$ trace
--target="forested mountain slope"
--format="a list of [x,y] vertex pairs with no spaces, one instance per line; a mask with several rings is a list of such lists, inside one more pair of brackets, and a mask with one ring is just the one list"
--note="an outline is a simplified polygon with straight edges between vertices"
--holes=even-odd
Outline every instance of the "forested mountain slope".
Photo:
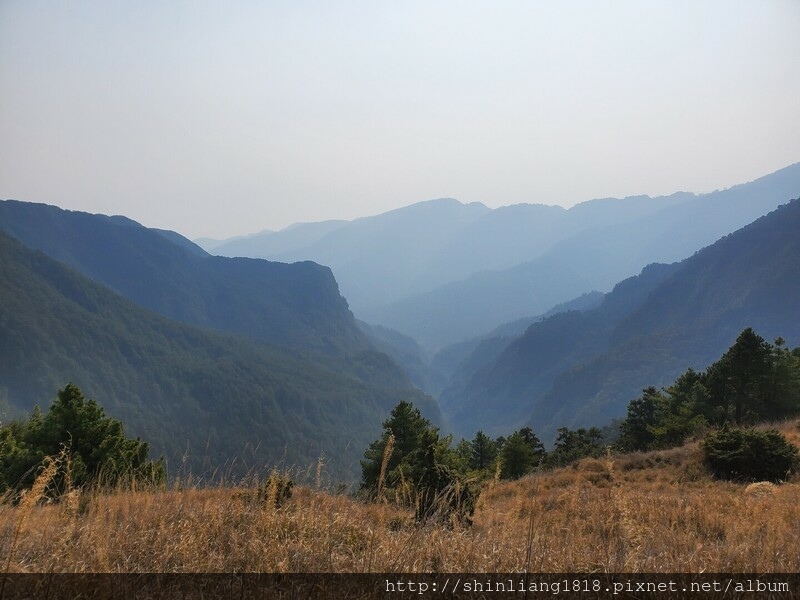
[[366,373],[360,378],[306,361],[289,352],[236,336],[221,334],[176,322],[145,309],[0,232],[0,390],[13,407],[29,410],[36,404],[47,406],[57,390],[71,381],[103,405],[111,416],[122,419],[131,433],[150,441],[156,454],[164,453],[174,476],[184,456],[194,473],[240,475],[245,471],[281,462],[304,469],[323,455],[330,474],[343,479],[354,477],[363,448],[376,434],[390,409],[401,400],[412,400],[436,421],[441,418],[433,400],[409,388],[363,383],[377,378],[369,371],[393,368],[377,361],[360,365]]
[[184,323],[248,337],[272,346],[291,350],[294,355],[360,378],[369,383],[408,389],[413,384],[402,370],[374,347],[359,329],[330,269],[311,262],[288,264],[253,259],[214,257],[175,232],[150,229],[122,216],[111,217],[63,210],[53,206],[12,201],[0,201],[0,231],[5,230],[31,248],[40,250],[148,309]]
[[124,217],[112,217],[62,210],[53,206],[4,200],[0,205],[0,228],[32,248],[40,250],[141,305],[168,317],[190,324],[248,336],[271,345],[341,356],[372,349],[357,327],[330,269],[310,262],[291,265],[251,259],[233,259],[211,256],[176,233],[148,229]]

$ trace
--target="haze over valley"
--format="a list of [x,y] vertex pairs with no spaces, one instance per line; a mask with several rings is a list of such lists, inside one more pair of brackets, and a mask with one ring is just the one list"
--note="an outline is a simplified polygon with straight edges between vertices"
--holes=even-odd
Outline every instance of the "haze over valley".
[[[541,205],[519,205],[494,209],[447,199],[419,203],[381,215],[349,221],[297,224],[279,232],[266,232],[206,245],[213,253],[290,260],[313,260],[330,265],[363,330],[403,368],[418,387],[437,397],[449,428],[469,438],[478,428],[498,435],[527,423],[551,442],[558,426],[599,426],[621,416],[628,401],[643,387],[668,383],[685,367],[703,368],[724,350],[742,328],[764,322],[781,323],[778,331],[768,324],[766,335],[794,335],[793,310],[799,306],[796,290],[775,293],[789,303],[783,316],[747,305],[768,291],[747,284],[760,276],[776,278],[782,263],[728,253],[699,280],[672,285],[692,294],[688,300],[675,290],[647,320],[626,327],[624,336],[613,332],[652,297],[664,297],[659,287],[686,263],[692,265],[720,244],[721,239],[798,196],[800,188],[800,163],[750,182],[708,194],[677,193],[664,198],[637,197],[586,201],[570,209]],[[734,270],[742,279],[724,283],[729,296],[686,307],[701,287],[715,288],[725,263],[752,266],[748,271]],[[785,239],[777,235],[779,216],[774,216],[776,231],[762,235],[778,255],[790,251],[794,229],[789,225]],[[655,334],[644,332],[665,318],[671,325]],[[725,305],[737,306],[733,318],[723,318]],[[704,324],[706,313],[716,315],[709,324]]]
[[359,318],[412,335],[429,353],[487,332],[505,322],[537,315],[592,290],[607,292],[620,280],[635,274],[649,263],[679,261],[796,196],[800,175],[800,165],[793,165],[763,178],[722,191],[699,195],[681,193],[655,198],[644,196],[586,201],[568,209],[555,206],[521,204],[492,210],[481,204],[464,205],[453,199],[434,200],[354,221],[297,224],[278,232],[267,232],[206,246],[213,253],[225,256],[246,256],[285,261],[312,260],[332,268],[350,307]]

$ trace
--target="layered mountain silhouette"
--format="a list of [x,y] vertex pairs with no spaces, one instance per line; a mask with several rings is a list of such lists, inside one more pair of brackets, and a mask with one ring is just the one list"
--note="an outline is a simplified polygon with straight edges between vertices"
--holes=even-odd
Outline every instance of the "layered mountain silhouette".
[[226,462],[247,452],[263,462],[286,460],[289,465],[308,465],[324,453],[334,473],[352,478],[364,447],[380,429],[380,424],[397,401],[411,399],[436,421],[442,420],[434,400],[415,390],[402,370],[371,344],[359,329],[329,269],[309,262],[291,265],[256,260],[213,257],[175,233],[147,229],[129,219],[68,212],[50,206],[0,201],[0,229],[9,233],[1,238],[0,383],[6,403],[21,410],[48,404],[57,389],[72,380],[155,446],[175,463],[187,451],[194,467],[222,468]]
[[[410,290],[429,289],[440,281],[441,270],[428,265],[432,261],[438,261],[453,238],[490,209],[479,203],[464,205],[453,199],[443,199],[417,204],[375,216],[358,219],[350,222],[340,221],[298,224],[280,232],[261,234],[215,247],[214,254],[229,256],[251,256],[283,261],[311,260],[332,267],[345,295],[356,312],[365,306],[381,305],[407,295]],[[458,256],[455,269],[469,271],[470,256]]]
[[222,243],[205,241],[209,249],[218,255],[258,257],[284,261],[310,260],[331,266],[346,296],[356,312],[392,303],[416,293],[428,291],[484,270],[512,267],[539,254],[561,239],[595,226],[629,221],[691,197],[689,193],[654,199],[639,197],[622,200],[598,200],[570,210],[555,206],[521,204],[492,210],[480,203],[463,204],[453,199],[426,201],[378,215],[349,221],[333,221],[297,224],[279,232],[266,232]]
[[676,264],[651,264],[639,275],[618,283],[595,310],[563,312],[531,325],[524,334],[505,347],[500,356],[464,381],[458,381],[441,395],[440,403],[452,426],[467,435],[478,429],[502,434],[527,423],[544,439],[552,441],[556,428],[598,425],[623,415],[629,401],[638,396],[646,385],[667,385],[689,367],[702,370],[730,346],[741,330],[751,327],[768,340],[781,335],[796,346],[800,338],[800,201],[795,200]]
[[557,305],[542,315],[516,320],[502,325],[487,334],[448,346],[436,353],[431,360],[430,370],[438,374],[446,383],[444,388],[425,389],[438,397],[445,392],[441,397],[445,403],[452,395],[452,391],[467,383],[475,373],[481,370],[495,360],[512,341],[520,336],[533,324],[557,314],[574,311],[582,312],[595,308],[601,304],[606,295],[595,291],[583,295],[570,301]]
[[[509,269],[479,272],[462,281],[446,285],[427,293],[407,298],[392,305],[358,312],[359,318],[394,328],[414,337],[423,347],[436,348],[485,332],[504,322],[544,312],[554,305],[568,300],[591,290],[608,291],[617,282],[638,272],[647,264],[680,260],[723,236],[749,223],[796,196],[800,186],[800,163],[750,183],[688,199],[634,219],[607,225],[595,218],[597,225],[560,241],[532,260]],[[603,213],[603,205],[590,202],[567,211],[580,209]]]
[[269,232],[217,245],[212,252],[229,256],[253,256],[285,261],[310,260],[330,266],[358,319],[394,329],[414,338],[431,355],[445,346],[484,334],[505,322],[537,315],[591,290],[609,291],[615,283],[638,272],[648,263],[677,261],[761,216],[797,195],[800,184],[800,163],[746,184],[699,196],[682,192],[668,196],[593,200],[569,208],[524,204],[493,209],[478,203],[465,205],[451,199],[429,201],[364,219],[296,225],[280,232]]

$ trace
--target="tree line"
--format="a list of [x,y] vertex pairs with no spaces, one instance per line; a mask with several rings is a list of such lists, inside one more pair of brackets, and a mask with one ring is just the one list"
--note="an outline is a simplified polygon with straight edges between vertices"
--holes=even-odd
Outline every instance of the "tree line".
[[454,446],[452,436],[445,436],[408,401],[398,403],[384,423],[382,436],[369,445],[361,462],[362,472],[361,491],[371,500],[387,500],[414,507],[418,521],[434,517],[464,521],[471,515],[482,483],[489,479],[517,479],[537,469],[563,466],[581,457],[602,455],[605,451],[603,431],[597,428],[571,430],[561,427],[552,452],[547,452],[542,442],[529,427],[524,427],[505,437],[492,438],[479,430],[471,441],[463,439]]
[[665,449],[683,444],[688,437],[708,431],[703,446],[711,473],[731,479],[782,479],[798,464],[798,450],[775,431],[742,430],[742,426],[786,418],[800,413],[800,347],[790,351],[780,337],[771,345],[748,327],[721,358],[701,373],[690,368],[666,389],[646,388],[641,397],[630,402],[625,419],[615,427],[598,428],[558,429],[553,449],[548,452],[531,428],[525,426],[509,435],[493,439],[480,430],[471,441],[463,439],[454,445],[452,436],[445,436],[409,402],[399,402],[383,425],[382,436],[367,447],[362,464],[361,490],[368,498],[395,501],[414,506],[419,520],[441,512],[462,519],[470,516],[482,482],[491,479],[516,479],[540,469],[563,467],[584,457],[598,457],[609,451],[627,452]]
[[783,338],[777,338],[772,345],[748,327],[741,332],[736,341],[720,359],[701,372],[689,369],[677,378],[672,385],[661,390],[651,387],[644,389],[642,396],[630,402],[625,420],[621,423],[619,439],[615,446],[622,451],[643,451],[673,447],[682,444],[688,437],[710,427],[745,426],[767,421],[775,421],[796,415],[800,410],[800,348],[789,351]]

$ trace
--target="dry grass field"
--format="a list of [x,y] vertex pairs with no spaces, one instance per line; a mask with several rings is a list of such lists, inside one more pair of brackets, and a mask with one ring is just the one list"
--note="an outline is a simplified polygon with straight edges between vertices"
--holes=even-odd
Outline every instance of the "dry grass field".
[[[18,507],[6,502],[0,505],[0,571],[11,572],[517,572],[800,572],[800,487],[796,479],[776,487],[769,484],[744,485],[714,481],[705,473],[697,443],[672,450],[583,460],[563,469],[533,475],[515,482],[490,482],[481,494],[471,527],[414,523],[413,511],[388,504],[370,504],[312,487],[296,486],[289,500],[258,502],[247,488],[198,488],[128,491],[104,494],[74,492],[59,504],[40,505],[46,474]],[[800,443],[798,421],[779,426],[795,444]]]

